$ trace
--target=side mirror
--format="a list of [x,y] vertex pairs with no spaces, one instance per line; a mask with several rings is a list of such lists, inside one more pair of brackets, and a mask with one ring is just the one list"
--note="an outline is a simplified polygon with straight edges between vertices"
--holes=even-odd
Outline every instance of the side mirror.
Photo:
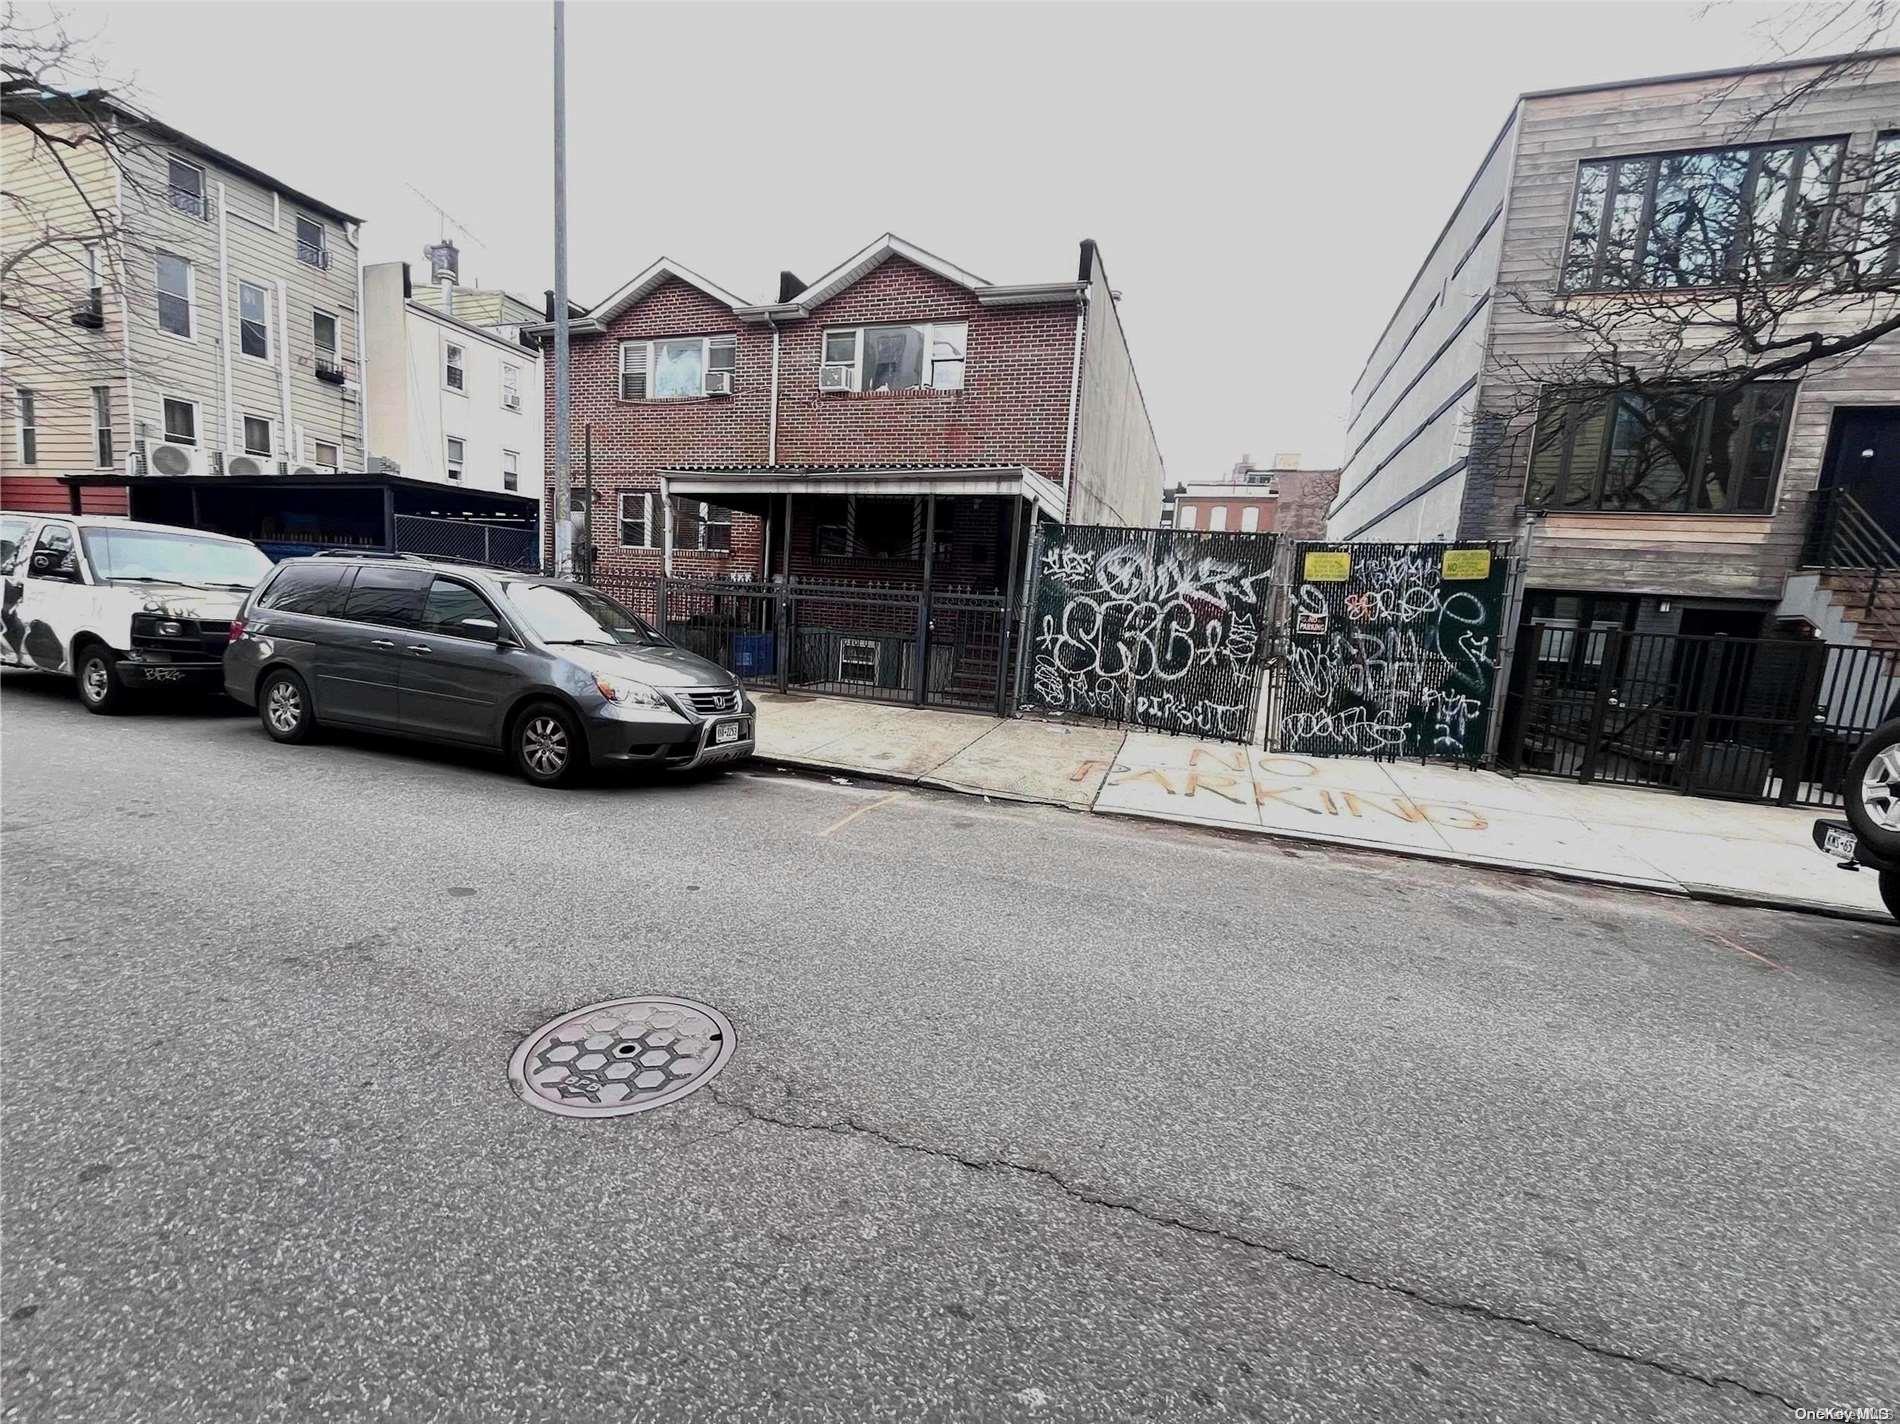
[[460,620],[457,626],[464,636],[474,639],[500,644],[513,641],[503,637],[498,623],[492,619],[481,617],[471,617]]

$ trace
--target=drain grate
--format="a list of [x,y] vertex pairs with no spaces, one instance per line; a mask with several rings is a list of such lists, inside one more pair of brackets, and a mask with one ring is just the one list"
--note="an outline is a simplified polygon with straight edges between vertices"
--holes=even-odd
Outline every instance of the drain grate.
[[510,1062],[510,1081],[517,1094],[530,1105],[558,1115],[585,1118],[622,1116],[672,1104],[705,1085],[724,1068],[736,1044],[732,1023],[715,1008],[689,1000],[660,995],[605,1001],[563,1014],[536,1031],[517,1048]]

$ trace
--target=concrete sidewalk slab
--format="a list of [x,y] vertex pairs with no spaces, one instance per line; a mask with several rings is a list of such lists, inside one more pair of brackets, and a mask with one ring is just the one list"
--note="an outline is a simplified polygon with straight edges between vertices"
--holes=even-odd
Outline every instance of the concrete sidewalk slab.
[[1372,762],[1330,761],[1261,753],[1254,754],[1255,792],[1263,829],[1306,839],[1335,840],[1357,845],[1438,853],[1451,849],[1433,821],[1440,818],[1472,823],[1476,814],[1467,807],[1421,805],[1395,785],[1382,766]]
[[765,693],[754,700],[758,703],[758,755],[833,769],[857,771],[914,783],[999,725],[1001,718],[845,699],[802,699]]
[[1756,897],[1791,904],[1855,909],[1885,914],[1875,872],[1846,873],[1809,843],[1793,848],[1775,840],[1710,835],[1706,832],[1656,827],[1620,827],[1616,834],[1631,852],[1690,893],[1730,896],[1746,891]]
[[1152,733],[1128,733],[1113,769],[1107,774],[1093,807],[1099,813],[1149,816],[1212,826],[1259,830],[1261,822],[1249,755],[1244,748],[1218,746]]
[[1122,748],[1125,733],[1104,729],[1005,719],[923,777],[921,784],[1005,799],[1059,805],[1083,811],[1092,806]]
[[1448,826],[1442,831],[1450,849],[1459,860],[1474,864],[1534,870],[1653,889],[1677,889],[1676,882],[1630,848],[1624,835],[1612,835],[1563,815],[1539,814],[1503,807],[1474,808],[1482,820],[1477,827]]

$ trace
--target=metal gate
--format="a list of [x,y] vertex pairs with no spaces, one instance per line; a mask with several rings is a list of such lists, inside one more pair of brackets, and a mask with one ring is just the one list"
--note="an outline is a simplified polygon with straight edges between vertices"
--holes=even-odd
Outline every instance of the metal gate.
[[1643,633],[1534,621],[1521,631],[1499,760],[1513,769],[1595,782],[1668,788],[1684,794],[1795,804],[1837,804],[1840,772],[1860,739],[1882,718],[1894,694],[1888,656],[1869,649],[1803,639]]
[[1276,539],[1272,534],[1044,524],[1036,532],[1018,673],[1018,701],[1024,706],[1220,740],[1251,741],[1270,632],[1269,609]]
[[1388,543],[1335,544],[1313,542],[1296,545],[1286,657],[1276,680],[1277,706],[1268,726],[1269,747],[1301,755],[1440,758],[1476,763],[1485,756],[1496,687],[1502,619],[1509,579],[1508,544]]

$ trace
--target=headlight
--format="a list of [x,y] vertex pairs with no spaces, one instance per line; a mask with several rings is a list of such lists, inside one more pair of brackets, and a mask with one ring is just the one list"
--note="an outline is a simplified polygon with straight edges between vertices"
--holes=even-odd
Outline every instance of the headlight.
[[174,637],[181,635],[184,631],[182,625],[176,621],[167,620],[160,622],[157,626],[157,631],[161,636]]
[[645,684],[630,680],[596,674],[595,679],[596,688],[606,700],[617,705],[663,709],[668,705],[656,690]]

